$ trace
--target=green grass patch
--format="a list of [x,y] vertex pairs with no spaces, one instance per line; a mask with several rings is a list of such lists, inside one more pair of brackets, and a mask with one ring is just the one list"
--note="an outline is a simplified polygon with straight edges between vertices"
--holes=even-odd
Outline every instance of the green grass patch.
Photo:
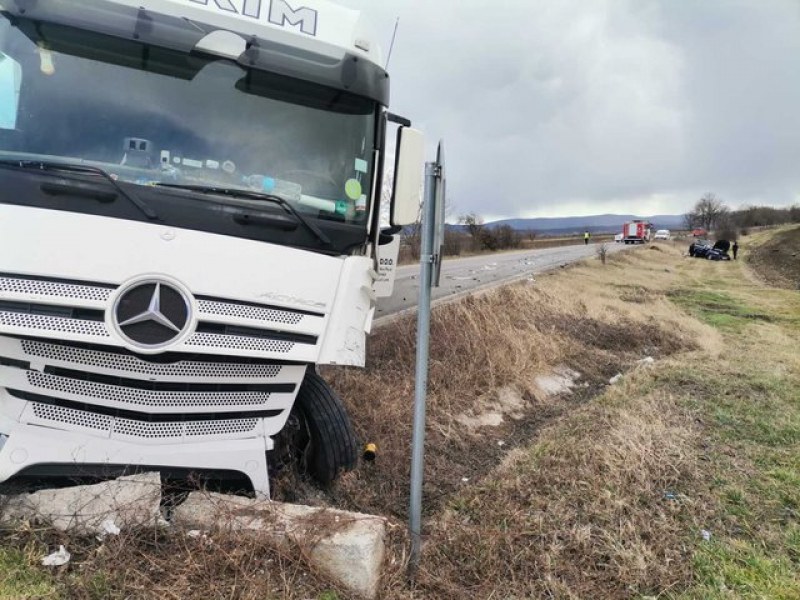
[[32,565],[29,556],[21,550],[12,548],[0,548],[0,600],[9,600],[51,598],[56,598],[60,597],[55,583],[47,573]]
[[668,293],[668,297],[675,303],[711,326],[730,333],[739,333],[749,324],[755,321],[772,322],[776,320],[774,316],[754,309],[741,302],[725,292],[715,290],[682,288]]
[[800,600],[800,583],[797,566],[787,556],[781,555],[776,556],[760,547],[757,543],[731,539],[718,541],[711,540],[702,544],[696,553],[694,561],[697,583],[678,597],[683,600],[750,599]]
[[[666,369],[656,375],[655,386],[679,394],[702,422],[708,451],[709,487],[718,504],[717,512],[704,526],[713,532],[711,542],[698,541],[694,557],[695,584],[676,599],[766,598],[800,599],[800,385],[793,373],[779,374],[763,362],[751,361],[744,363],[718,360]],[[724,299],[715,293],[704,298],[724,305]]]

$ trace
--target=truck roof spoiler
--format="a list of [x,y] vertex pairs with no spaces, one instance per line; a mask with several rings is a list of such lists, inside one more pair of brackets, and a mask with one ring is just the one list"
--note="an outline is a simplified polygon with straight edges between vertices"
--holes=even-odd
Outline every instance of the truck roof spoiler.
[[[102,0],[82,0],[79,7],[71,0],[50,0],[43,2],[36,0],[5,2],[2,12],[17,20],[52,23],[91,31],[115,37],[189,53],[196,51],[203,40],[220,29],[212,24],[185,19],[149,10]],[[243,67],[267,71],[345,91],[374,100],[387,107],[389,98],[389,80],[387,72],[379,66],[342,49],[339,57],[314,52],[285,42],[258,36],[238,34],[245,40],[245,51],[235,60]],[[201,45],[204,52],[209,51]]]

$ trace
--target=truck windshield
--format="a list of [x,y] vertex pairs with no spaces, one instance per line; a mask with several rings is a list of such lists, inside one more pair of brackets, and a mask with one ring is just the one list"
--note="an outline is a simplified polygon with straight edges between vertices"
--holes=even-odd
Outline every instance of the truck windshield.
[[[187,54],[52,24],[19,20],[11,21],[0,13],[0,159],[60,161],[98,166],[120,181],[145,186],[166,184],[250,190],[280,196],[300,211],[315,218],[366,227],[374,165],[376,102],[340,91],[267,72],[246,69],[232,61],[206,55]],[[230,201],[222,194],[214,200]]]

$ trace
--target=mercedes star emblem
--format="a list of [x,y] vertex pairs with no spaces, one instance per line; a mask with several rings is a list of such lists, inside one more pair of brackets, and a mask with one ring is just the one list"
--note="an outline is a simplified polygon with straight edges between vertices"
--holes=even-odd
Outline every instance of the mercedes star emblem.
[[113,308],[113,321],[119,334],[133,346],[143,349],[158,349],[173,343],[185,333],[190,324],[190,302],[186,295],[178,288],[165,282],[154,280],[148,280],[135,283],[120,294]]

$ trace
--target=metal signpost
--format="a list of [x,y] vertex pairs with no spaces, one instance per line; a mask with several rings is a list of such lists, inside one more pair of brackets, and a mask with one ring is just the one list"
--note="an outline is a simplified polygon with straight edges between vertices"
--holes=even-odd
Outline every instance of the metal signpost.
[[430,316],[431,312],[431,288],[438,285],[444,226],[444,161],[443,146],[440,141],[436,162],[426,163],[422,227],[417,330],[416,377],[412,451],[409,529],[411,537],[410,572],[414,573],[418,567],[421,549],[421,522],[426,404],[428,369]]

